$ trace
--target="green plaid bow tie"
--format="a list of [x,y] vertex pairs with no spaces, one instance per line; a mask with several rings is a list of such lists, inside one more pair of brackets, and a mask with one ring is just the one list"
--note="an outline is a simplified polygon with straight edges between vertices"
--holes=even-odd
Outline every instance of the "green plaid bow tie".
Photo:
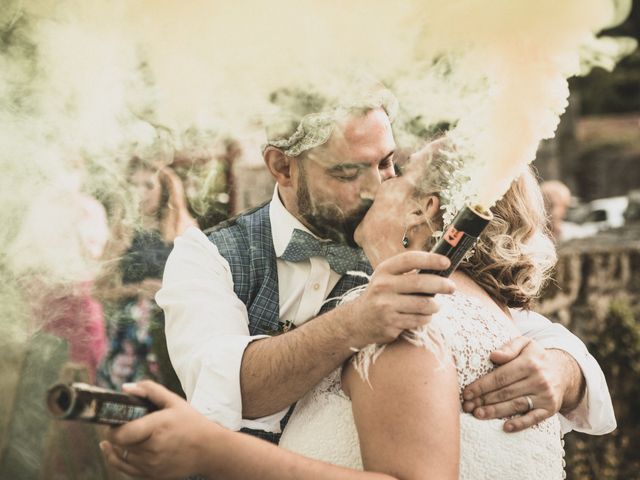
[[298,229],[294,229],[292,237],[284,252],[281,257],[283,260],[293,262],[300,262],[315,256],[320,256],[326,258],[332,270],[342,275],[351,270],[355,270],[359,268],[359,263],[365,260],[363,252],[358,248],[326,241],[319,240],[307,232]]

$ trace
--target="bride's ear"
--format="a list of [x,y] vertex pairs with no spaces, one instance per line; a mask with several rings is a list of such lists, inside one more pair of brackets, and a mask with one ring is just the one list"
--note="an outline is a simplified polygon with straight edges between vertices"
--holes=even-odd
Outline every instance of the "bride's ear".
[[407,218],[406,225],[408,229],[412,229],[431,225],[430,221],[437,215],[440,208],[440,199],[435,195],[428,195],[408,213]]

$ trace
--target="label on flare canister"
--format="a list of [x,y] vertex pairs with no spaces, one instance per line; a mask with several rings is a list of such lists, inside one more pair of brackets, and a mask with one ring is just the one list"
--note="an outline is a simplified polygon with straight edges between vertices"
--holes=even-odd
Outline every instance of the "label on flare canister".
[[455,247],[458,243],[465,233],[456,229],[455,227],[451,226],[443,236],[444,240],[452,246]]
[[148,409],[144,407],[113,402],[108,401],[104,401],[101,405],[99,410],[96,416],[96,420],[106,423],[113,424],[122,424],[141,417],[148,413]]

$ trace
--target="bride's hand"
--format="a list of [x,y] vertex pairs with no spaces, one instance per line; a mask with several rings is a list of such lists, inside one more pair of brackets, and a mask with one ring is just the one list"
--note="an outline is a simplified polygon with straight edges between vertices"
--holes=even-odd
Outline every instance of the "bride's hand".
[[127,393],[148,398],[161,409],[124,425],[110,429],[106,440],[100,444],[108,463],[130,476],[159,479],[180,478],[203,473],[203,460],[214,455],[213,449],[227,431],[213,422],[208,420],[189,405],[181,398],[155,382],[143,381],[123,387]]
[[508,432],[517,432],[537,424],[562,410],[570,411],[577,407],[584,395],[585,381],[577,362],[568,354],[560,350],[545,349],[529,338],[518,337],[491,354],[490,359],[499,367],[467,386],[463,394],[464,400],[463,409],[481,419],[505,418],[518,414],[522,415],[505,421],[504,430]]

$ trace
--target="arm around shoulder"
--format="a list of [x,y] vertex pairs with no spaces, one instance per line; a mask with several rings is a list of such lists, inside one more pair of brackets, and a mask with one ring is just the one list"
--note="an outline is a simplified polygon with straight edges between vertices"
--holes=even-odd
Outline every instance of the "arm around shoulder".
[[511,310],[516,325],[522,334],[534,340],[543,348],[561,350],[566,353],[566,357],[572,358],[579,368],[584,379],[586,390],[578,406],[569,412],[562,412],[561,417],[564,433],[573,430],[594,435],[607,434],[616,428],[616,420],[609,391],[604,374],[596,359],[589,352],[586,346],[580,339],[561,324],[552,322],[538,313],[515,310]]

